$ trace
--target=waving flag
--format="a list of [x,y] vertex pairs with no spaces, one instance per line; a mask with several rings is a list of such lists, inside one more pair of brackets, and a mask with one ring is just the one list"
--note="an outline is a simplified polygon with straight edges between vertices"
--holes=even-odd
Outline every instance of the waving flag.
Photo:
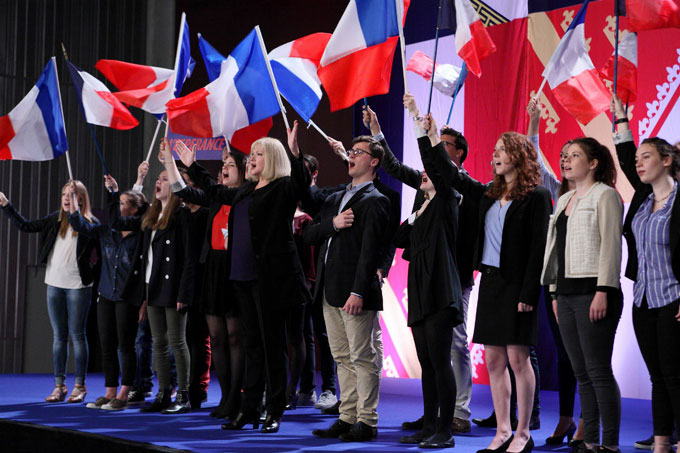
[[65,129],[58,83],[55,58],[53,56],[46,66],[36,84],[23,99],[8,115],[0,117],[0,160],[46,161],[56,158],[68,150],[68,146]]
[[198,35],[199,47],[204,63],[208,75],[209,81],[213,81],[220,75],[222,63],[226,58],[203,38],[200,32]]
[[628,27],[630,31],[637,31],[667,28],[675,28],[680,27],[680,0],[626,0],[626,8],[628,20]]
[[[619,43],[618,54],[617,83],[617,94],[624,103],[629,103],[637,100],[637,64],[638,60],[637,47],[637,37],[636,33],[627,33]],[[600,75],[604,80],[614,81],[614,68],[615,58],[613,53],[605,65],[600,71]]]
[[104,84],[88,73],[78,68],[69,61],[67,61],[68,68],[72,78],[80,104],[87,122],[91,124],[99,125],[121,130],[127,130],[139,125],[138,121],[134,118],[128,110],[108,89]]
[[[434,86],[437,90],[446,95],[452,97],[458,84],[458,80],[461,75],[461,69],[450,64],[441,64],[437,63],[435,69],[434,82]],[[407,66],[407,70],[416,73],[428,81],[431,81],[432,73],[433,60],[424,53],[420,51],[416,51],[409,61]]]
[[543,74],[560,104],[582,124],[587,124],[599,114],[609,108],[611,95],[599,77],[589,56],[587,50],[584,31],[584,23],[588,4],[590,0],[586,0],[571,23],[552,56],[546,65]]
[[170,129],[176,133],[197,137],[208,137],[223,136],[229,140],[237,130],[272,116],[280,111],[277,97],[269,75],[265,58],[258,34],[259,28],[255,27],[251,32],[222,63],[219,77],[204,87],[181,98],[172,100],[166,105]]
[[333,112],[350,106],[363,97],[388,93],[392,63],[399,32],[397,20],[401,19],[403,23],[410,0],[404,0],[403,16],[398,12],[395,0],[351,0],[334,31],[321,58],[318,75],[328,95]]
[[320,61],[331,35],[327,33],[315,33],[285,44],[269,52],[271,66],[280,92],[288,101],[305,122],[309,122],[316,110],[322,96],[321,85],[317,72]]

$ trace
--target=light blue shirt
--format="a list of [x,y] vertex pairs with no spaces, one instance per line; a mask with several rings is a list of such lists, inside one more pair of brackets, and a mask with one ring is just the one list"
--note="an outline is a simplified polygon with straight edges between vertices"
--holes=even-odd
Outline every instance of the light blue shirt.
[[482,259],[481,263],[485,265],[500,268],[500,256],[502,241],[504,223],[507,212],[513,200],[508,201],[505,205],[501,206],[500,200],[496,200],[487,212],[485,218],[485,224],[484,231],[485,235],[483,247]]

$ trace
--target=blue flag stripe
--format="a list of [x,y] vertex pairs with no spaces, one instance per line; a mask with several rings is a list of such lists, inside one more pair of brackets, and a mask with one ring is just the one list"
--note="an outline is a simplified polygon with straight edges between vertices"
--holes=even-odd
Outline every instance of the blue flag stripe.
[[62,154],[68,150],[68,146],[59,97],[56,75],[53,62],[50,60],[41,75],[36,85],[39,90],[36,102],[41,111],[55,158]]
[[399,35],[396,8],[395,0],[355,0],[360,24],[364,38],[368,47],[386,42],[387,38]]
[[308,122],[317,109],[320,99],[314,91],[305,83],[288,69],[276,61],[271,61],[272,70],[274,74],[280,92],[297,112],[305,122]]

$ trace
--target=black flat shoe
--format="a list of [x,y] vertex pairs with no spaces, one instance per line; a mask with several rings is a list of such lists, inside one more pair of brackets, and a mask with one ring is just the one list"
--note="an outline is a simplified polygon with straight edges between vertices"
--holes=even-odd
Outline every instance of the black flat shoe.
[[[497,428],[497,420],[494,411],[490,416],[484,419],[474,418],[471,421],[480,427],[489,428]],[[511,415],[511,430],[517,430],[518,421],[515,415]],[[540,426],[540,420],[539,422],[539,428]]]
[[399,440],[399,443],[406,444],[418,444],[433,435],[433,432],[429,430],[425,431],[421,430],[411,435],[401,437]]
[[189,400],[188,391],[181,391],[177,393],[175,401],[170,405],[166,408],[161,411],[161,413],[166,414],[179,414],[186,413],[190,412],[192,407]]
[[268,416],[265,421],[260,431],[263,433],[275,433],[279,431],[280,425],[280,417]]
[[534,442],[531,436],[530,436],[524,447],[521,451],[517,452],[511,452],[508,450],[505,451],[508,453],[528,453],[532,451],[534,446]]
[[351,424],[351,429],[347,432],[339,436],[339,439],[346,442],[361,442],[368,441],[372,440],[377,437],[378,433],[377,427],[372,427],[363,422],[358,422],[352,425]]
[[403,422],[401,426],[403,431],[404,430],[415,430],[413,431],[422,430],[423,428],[423,416],[420,417],[420,418],[414,421],[409,421]]
[[507,449],[511,443],[514,438],[514,435],[511,435],[504,443],[497,448],[495,449],[488,449],[478,450],[477,453],[503,453],[507,451]]
[[572,438],[576,430],[576,426],[573,422],[572,424],[568,426],[567,430],[561,434],[548,437],[545,441],[547,445],[560,445],[564,443],[564,438],[566,437],[568,443]]
[[438,434],[433,434],[435,435],[429,437],[418,444],[419,448],[451,448],[455,446],[455,441],[453,436],[450,436]]
[[339,438],[339,436],[350,431],[352,425],[341,420],[337,419],[328,429],[321,429],[313,430],[312,433],[315,436],[323,438]]
[[252,423],[253,429],[258,429],[260,424],[259,419],[259,414],[258,412],[247,414],[241,411],[234,420],[227,423],[221,425],[221,428],[225,430],[240,430],[246,425]]

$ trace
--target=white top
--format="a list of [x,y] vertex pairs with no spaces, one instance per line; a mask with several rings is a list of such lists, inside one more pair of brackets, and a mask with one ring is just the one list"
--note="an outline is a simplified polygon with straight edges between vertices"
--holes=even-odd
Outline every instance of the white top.
[[45,279],[45,284],[55,287],[65,289],[81,289],[86,287],[82,282],[77,263],[77,242],[78,236],[73,237],[73,229],[69,226],[64,239],[58,234],[54,245],[50,253],[48,258]]
[[[149,247],[147,255],[147,260],[145,274],[145,283],[149,285],[151,275],[153,260],[153,250],[152,246],[155,235],[157,230],[153,229],[150,240]],[[158,221],[160,221],[162,217],[162,212],[158,216]]]

